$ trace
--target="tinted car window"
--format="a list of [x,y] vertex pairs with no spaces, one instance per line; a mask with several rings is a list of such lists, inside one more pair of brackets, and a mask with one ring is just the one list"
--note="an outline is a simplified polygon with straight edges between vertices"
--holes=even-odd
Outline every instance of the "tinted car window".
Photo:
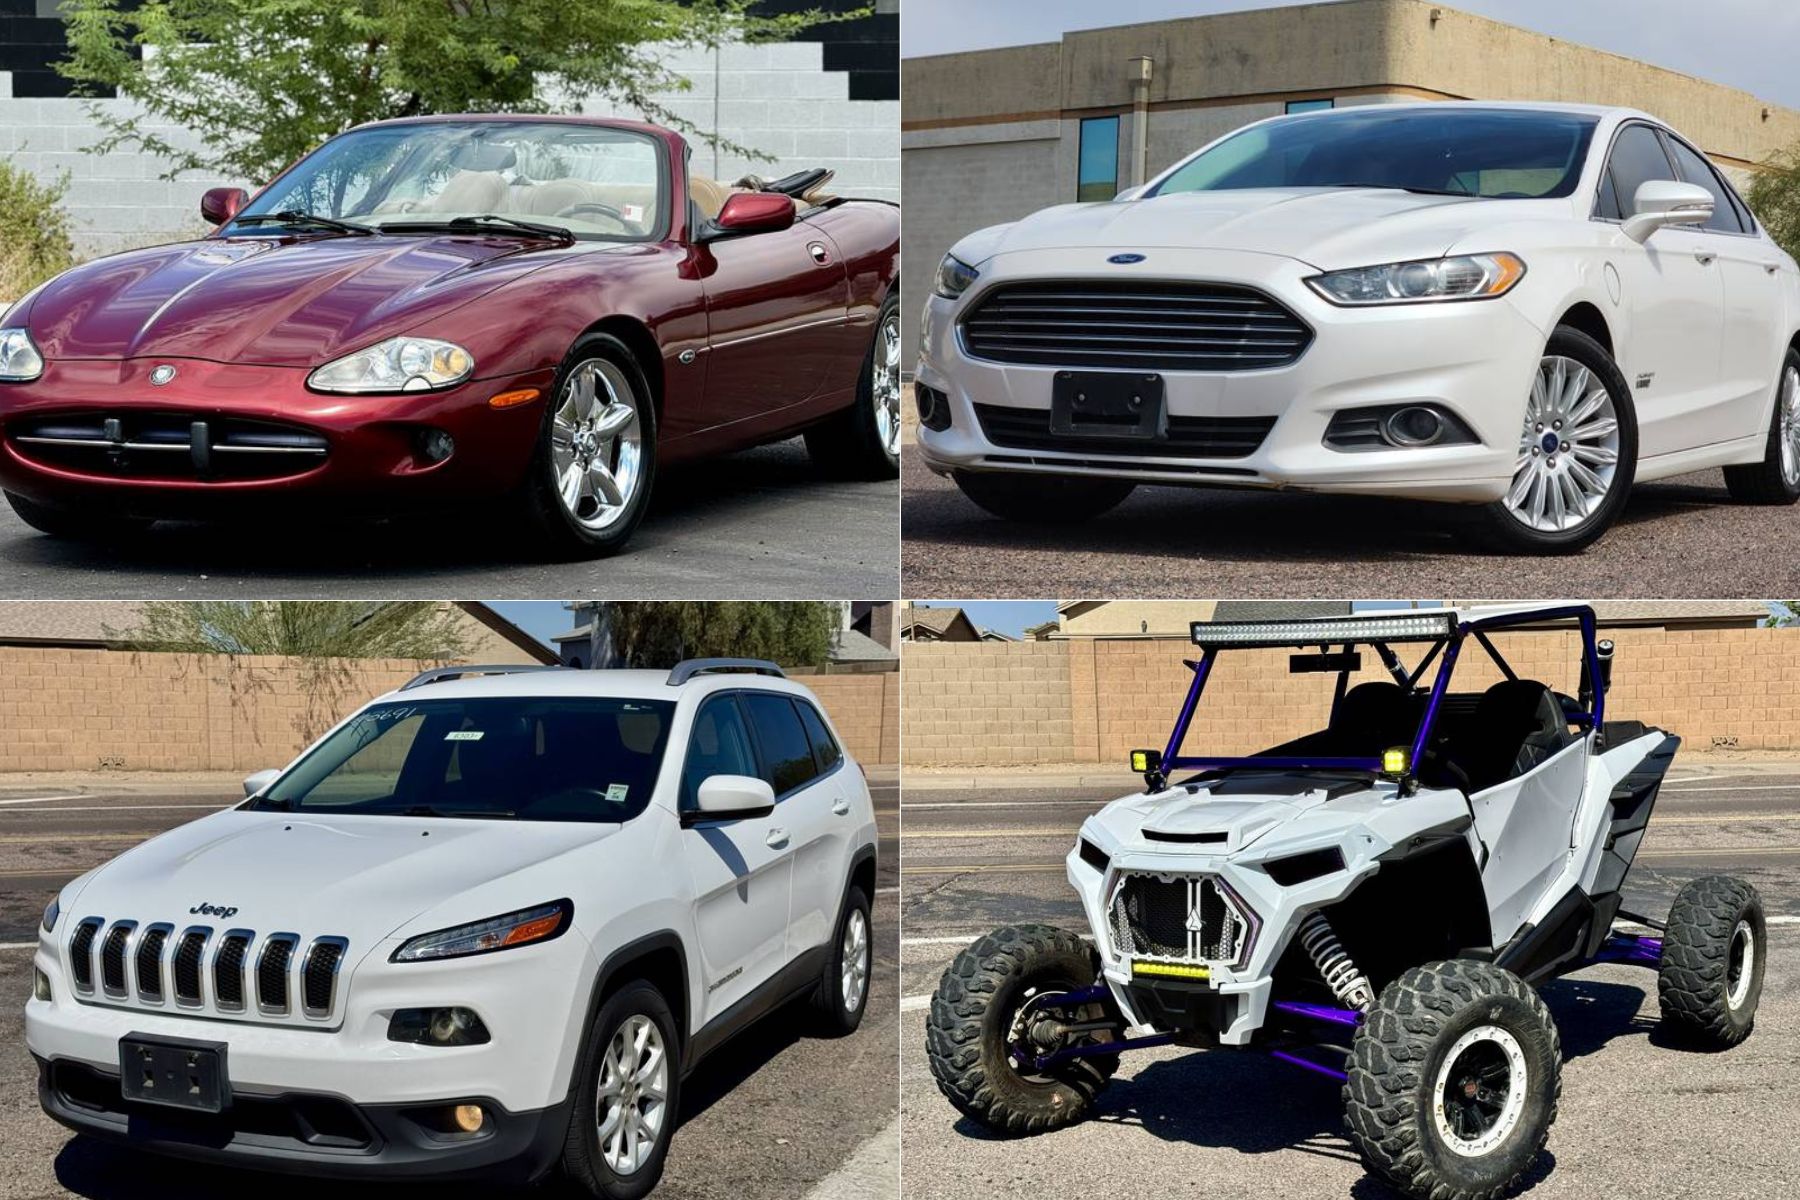
[[1729,192],[1713,167],[1697,152],[1679,140],[1671,138],[1668,142],[1684,181],[1706,188],[1714,197],[1715,213],[1703,228],[1721,232],[1744,232]]
[[684,811],[696,809],[698,788],[705,779],[715,775],[759,776],[756,759],[744,719],[735,698],[728,695],[708,700],[700,709],[693,724],[683,772],[680,804]]
[[1641,184],[1653,180],[1676,180],[1675,175],[1656,131],[1646,125],[1630,125],[1620,133],[1615,143],[1609,164],[1614,200],[1612,209],[1600,208],[1599,215],[1611,219],[1621,219],[1630,212],[1635,211],[1635,197]]
[[765,776],[778,796],[804,785],[819,774],[813,752],[793,702],[784,696],[762,693],[744,695],[743,700],[754,728],[765,766]]
[[810,704],[799,703],[797,707],[821,770],[829,770],[842,760],[843,754],[821,717]]

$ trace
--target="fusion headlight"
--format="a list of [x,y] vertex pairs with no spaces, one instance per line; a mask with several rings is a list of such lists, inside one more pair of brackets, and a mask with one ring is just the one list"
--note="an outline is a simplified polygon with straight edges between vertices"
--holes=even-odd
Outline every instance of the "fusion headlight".
[[567,899],[469,924],[417,936],[403,943],[390,958],[392,962],[426,961],[482,954],[550,940],[559,936],[568,928],[572,915],[572,903]]
[[308,378],[308,386],[319,391],[346,393],[390,393],[441,389],[460,383],[474,373],[474,359],[468,351],[450,342],[425,338],[403,337],[388,340],[317,368]]
[[1338,271],[1308,278],[1306,282],[1332,304],[1352,306],[1490,299],[1508,293],[1526,273],[1525,263],[1513,254],[1503,252],[1397,263]]
[[43,931],[47,933],[54,932],[60,912],[60,898],[52,900],[43,913],[41,925]]
[[45,362],[26,329],[19,327],[0,329],[0,381],[13,382],[26,382],[37,379],[43,370]]
[[936,294],[947,299],[957,299],[975,282],[979,274],[977,270],[952,255],[946,254],[938,268],[935,289]]

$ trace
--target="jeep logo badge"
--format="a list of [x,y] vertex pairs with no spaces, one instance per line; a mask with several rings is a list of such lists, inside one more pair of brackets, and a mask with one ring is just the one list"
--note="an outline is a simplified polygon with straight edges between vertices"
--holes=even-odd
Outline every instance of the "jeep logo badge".
[[176,370],[174,366],[166,364],[155,366],[149,376],[149,380],[152,385],[161,386],[170,382],[176,376]]
[[188,910],[194,915],[215,916],[222,919],[228,919],[233,916],[240,910],[236,907],[215,906],[204,902]]
[[1121,253],[1109,257],[1107,261],[1113,264],[1126,265],[1138,263],[1145,261],[1145,255],[1134,253]]

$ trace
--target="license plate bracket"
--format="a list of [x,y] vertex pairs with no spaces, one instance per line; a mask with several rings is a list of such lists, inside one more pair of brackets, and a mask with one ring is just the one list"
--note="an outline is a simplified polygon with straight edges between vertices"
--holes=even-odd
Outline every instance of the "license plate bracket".
[[126,1100],[206,1113],[220,1114],[230,1106],[231,1096],[227,1066],[227,1043],[129,1034],[120,1039],[121,1094]]
[[1129,440],[1152,440],[1163,436],[1166,429],[1163,379],[1160,375],[1131,372],[1086,372],[1058,370],[1052,380],[1050,431],[1059,436]]

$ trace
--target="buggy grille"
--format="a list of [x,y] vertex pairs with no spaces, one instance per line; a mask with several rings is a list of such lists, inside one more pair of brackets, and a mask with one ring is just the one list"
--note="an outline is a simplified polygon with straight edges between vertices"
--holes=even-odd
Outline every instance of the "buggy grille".
[[1215,875],[1168,876],[1128,873],[1121,875],[1113,894],[1110,910],[1111,933],[1117,950],[1126,957],[1148,957],[1190,963],[1237,965],[1246,960],[1256,923],[1248,908]]

